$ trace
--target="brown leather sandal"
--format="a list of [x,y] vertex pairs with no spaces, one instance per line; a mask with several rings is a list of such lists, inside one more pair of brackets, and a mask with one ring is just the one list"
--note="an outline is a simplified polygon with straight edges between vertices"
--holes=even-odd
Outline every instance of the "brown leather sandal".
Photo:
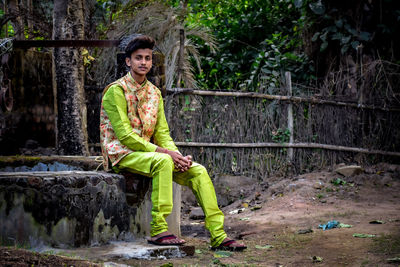
[[176,239],[174,240],[179,240],[175,235],[171,234],[169,235],[165,235],[158,238],[154,240],[148,239],[148,243],[160,246],[179,246],[184,244],[185,242],[186,241],[174,243],[166,243],[163,241],[167,240]]

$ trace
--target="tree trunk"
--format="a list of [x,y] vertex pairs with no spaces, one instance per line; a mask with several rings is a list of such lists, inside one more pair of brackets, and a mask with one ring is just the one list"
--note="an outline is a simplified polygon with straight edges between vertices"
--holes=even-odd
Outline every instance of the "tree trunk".
[[[23,40],[25,39],[24,32],[24,25],[20,8],[19,2],[16,0],[10,0],[8,3],[8,13],[7,11],[5,12],[11,15],[12,15],[11,22],[11,24],[14,30],[14,35],[16,40]],[[5,3],[7,4],[7,0]]]
[[[84,92],[84,72],[82,52],[82,48],[72,48],[64,47],[53,49],[53,84],[55,89],[56,101],[56,119],[57,123],[56,138],[56,143],[57,149],[60,154],[73,155],[88,155],[86,108]],[[54,0],[53,23],[53,40],[72,39],[84,39],[84,12],[82,0]]]

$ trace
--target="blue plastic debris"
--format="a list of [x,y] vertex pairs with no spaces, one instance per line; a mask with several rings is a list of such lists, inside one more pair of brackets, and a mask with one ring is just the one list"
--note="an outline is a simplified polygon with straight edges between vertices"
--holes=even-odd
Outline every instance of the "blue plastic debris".
[[31,170],[32,172],[45,171],[43,172],[48,171],[48,166],[46,164],[39,162],[38,164],[33,167],[32,168]]
[[338,227],[340,223],[338,221],[334,220],[330,221],[326,224],[321,224],[317,227],[320,228],[322,228],[324,230],[335,228],[337,228]]
[[24,166],[26,165],[15,167],[15,168],[8,166],[2,169],[0,169],[0,172],[25,172],[54,171],[73,171],[75,170],[82,171],[82,168],[75,166],[68,165],[55,161],[57,162],[55,162],[51,164],[45,164],[40,162],[34,166],[32,167]]

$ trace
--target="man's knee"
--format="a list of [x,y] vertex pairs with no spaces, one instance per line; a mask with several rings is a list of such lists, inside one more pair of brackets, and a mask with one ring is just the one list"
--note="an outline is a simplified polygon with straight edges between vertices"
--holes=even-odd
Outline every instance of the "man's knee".
[[154,158],[154,166],[155,168],[160,167],[171,167],[173,170],[174,164],[172,157],[170,155],[163,153],[155,153]]
[[190,169],[191,173],[192,171],[193,176],[209,177],[208,174],[207,170],[203,165],[197,164],[191,168]]

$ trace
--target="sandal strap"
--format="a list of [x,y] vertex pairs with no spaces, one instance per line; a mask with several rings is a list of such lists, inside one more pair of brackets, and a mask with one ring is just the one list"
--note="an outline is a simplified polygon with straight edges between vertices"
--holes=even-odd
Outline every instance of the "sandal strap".
[[155,242],[161,242],[165,240],[176,239],[178,238],[174,235],[172,234],[170,235],[168,235],[162,236],[156,239]]
[[229,240],[224,242],[219,245],[222,247],[228,247],[232,244],[237,242],[236,241],[232,239],[233,240]]

